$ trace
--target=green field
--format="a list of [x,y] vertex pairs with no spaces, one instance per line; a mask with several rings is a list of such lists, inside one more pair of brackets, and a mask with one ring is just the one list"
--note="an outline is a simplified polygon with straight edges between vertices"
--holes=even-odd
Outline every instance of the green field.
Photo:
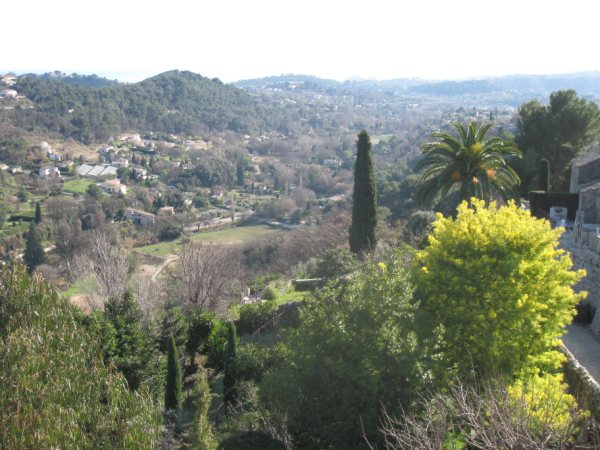
[[[219,230],[194,233],[188,236],[194,241],[199,241],[211,243],[228,244],[238,244],[243,243],[251,239],[277,231],[266,225],[250,225],[248,226],[232,227]],[[181,242],[181,238],[173,241],[160,243],[136,248],[135,251],[146,254],[161,257],[166,257],[170,255],[175,254]]]
[[229,244],[242,243],[250,239],[258,237],[275,231],[271,227],[261,224],[227,228],[214,231],[200,232],[190,235],[190,238],[195,241],[206,241],[218,243],[227,243]]
[[87,189],[90,184],[95,184],[94,182],[88,179],[76,179],[74,180],[70,180],[63,183],[63,191],[75,194],[75,193],[80,194],[85,194]]

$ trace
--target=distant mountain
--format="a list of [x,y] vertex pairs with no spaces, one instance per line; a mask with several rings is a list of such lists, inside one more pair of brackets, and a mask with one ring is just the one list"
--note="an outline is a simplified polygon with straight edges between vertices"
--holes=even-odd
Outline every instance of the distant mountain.
[[475,80],[428,82],[409,87],[407,91],[411,93],[440,96],[447,96],[471,94],[486,94],[500,92],[527,92],[537,95],[547,96],[552,92],[563,89],[575,89],[581,96],[592,96],[600,98],[600,72],[590,72],[559,75],[520,75],[483,79]]
[[208,79],[192,72],[169,71],[138,83],[128,84],[115,83],[95,76],[65,75],[48,74],[40,76],[25,75],[18,77],[15,89],[32,102],[33,108],[16,108],[1,115],[0,120],[25,129],[56,133],[85,142],[103,140],[122,131],[131,130],[166,132],[182,134],[197,134],[213,130],[230,130],[238,132],[247,132],[264,128],[272,115],[273,108],[261,105],[255,98],[245,91],[233,86],[224,84],[217,79]]
[[414,79],[404,79],[380,81],[376,80],[348,80],[341,82],[334,80],[324,79],[309,75],[305,75],[285,74],[287,75],[274,76],[255,79],[244,80],[234,83],[237,87],[248,89],[291,89],[299,91],[320,91],[326,93],[348,93],[359,90],[362,91],[375,90],[404,89],[408,87],[422,82],[422,80]]
[[234,85],[247,89],[282,89],[286,90],[319,92],[331,94],[340,93],[347,94],[351,93],[388,92],[410,96],[441,96],[486,95],[494,94],[513,95],[516,99],[534,97],[546,97],[552,92],[562,89],[575,89],[581,96],[600,98],[600,72],[592,72],[556,75],[519,75],[480,79],[452,81],[434,81],[418,79],[397,79],[381,81],[377,80],[350,80],[341,82],[304,75],[286,75],[239,81]]

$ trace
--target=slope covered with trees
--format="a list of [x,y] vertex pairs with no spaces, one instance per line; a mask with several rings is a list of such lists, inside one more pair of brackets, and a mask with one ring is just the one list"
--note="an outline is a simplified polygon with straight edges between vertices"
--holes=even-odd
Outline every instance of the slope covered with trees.
[[15,88],[32,102],[33,108],[20,108],[4,111],[0,119],[7,123],[33,131],[52,132],[86,142],[105,139],[119,132],[130,129],[158,131],[173,133],[194,134],[210,130],[230,130],[238,132],[257,130],[265,126],[265,120],[270,114],[268,109],[260,105],[248,94],[242,90],[222,83],[217,79],[209,79],[190,72],[170,71],[134,84],[103,84],[66,82],[64,77],[20,76]]

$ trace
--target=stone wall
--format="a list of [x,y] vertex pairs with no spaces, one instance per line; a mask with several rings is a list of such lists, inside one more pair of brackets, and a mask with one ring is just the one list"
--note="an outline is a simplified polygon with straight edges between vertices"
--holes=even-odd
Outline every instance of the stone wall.
[[600,209],[600,183],[595,185],[581,190],[580,195],[580,210],[584,211],[584,222],[587,224],[600,224],[600,219],[599,215]]
[[598,158],[578,167],[578,184],[580,185],[592,182],[600,179],[600,158]]
[[572,232],[565,232],[561,239],[561,247],[569,251],[573,261],[575,269],[585,269],[587,274],[576,286],[577,291],[584,290],[588,292],[588,296],[584,301],[592,305],[597,311],[592,322],[591,327],[595,333],[600,334],[600,253],[594,251],[588,246],[587,242],[581,245],[575,244]]

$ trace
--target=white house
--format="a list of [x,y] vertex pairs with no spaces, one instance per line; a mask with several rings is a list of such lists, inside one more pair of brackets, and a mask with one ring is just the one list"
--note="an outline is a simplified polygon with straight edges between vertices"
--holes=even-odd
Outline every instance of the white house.
[[101,189],[105,192],[112,194],[121,194],[125,195],[127,193],[127,189],[125,185],[121,184],[120,179],[112,179],[104,182],[100,185]]
[[41,178],[46,179],[56,177],[60,178],[61,177],[59,169],[56,167],[52,167],[46,166],[48,167],[44,167],[40,168],[38,173],[40,177]]
[[140,180],[146,180],[148,177],[147,170],[142,168],[139,168],[135,167],[133,169],[135,176],[136,179]]
[[16,98],[18,94],[16,90],[12,89],[5,89],[1,91],[0,92],[0,97],[7,98]]
[[131,208],[128,208],[125,213],[126,219],[132,220],[132,222],[138,225],[142,225],[153,224],[155,220],[155,215],[147,212]]
[[16,76],[8,74],[2,76],[1,83],[7,86],[14,86],[12,85],[16,84]]
[[125,167],[125,168],[129,167],[129,162],[127,159],[123,158],[118,158],[120,159],[113,160],[111,163],[111,165],[116,167],[118,168]]

